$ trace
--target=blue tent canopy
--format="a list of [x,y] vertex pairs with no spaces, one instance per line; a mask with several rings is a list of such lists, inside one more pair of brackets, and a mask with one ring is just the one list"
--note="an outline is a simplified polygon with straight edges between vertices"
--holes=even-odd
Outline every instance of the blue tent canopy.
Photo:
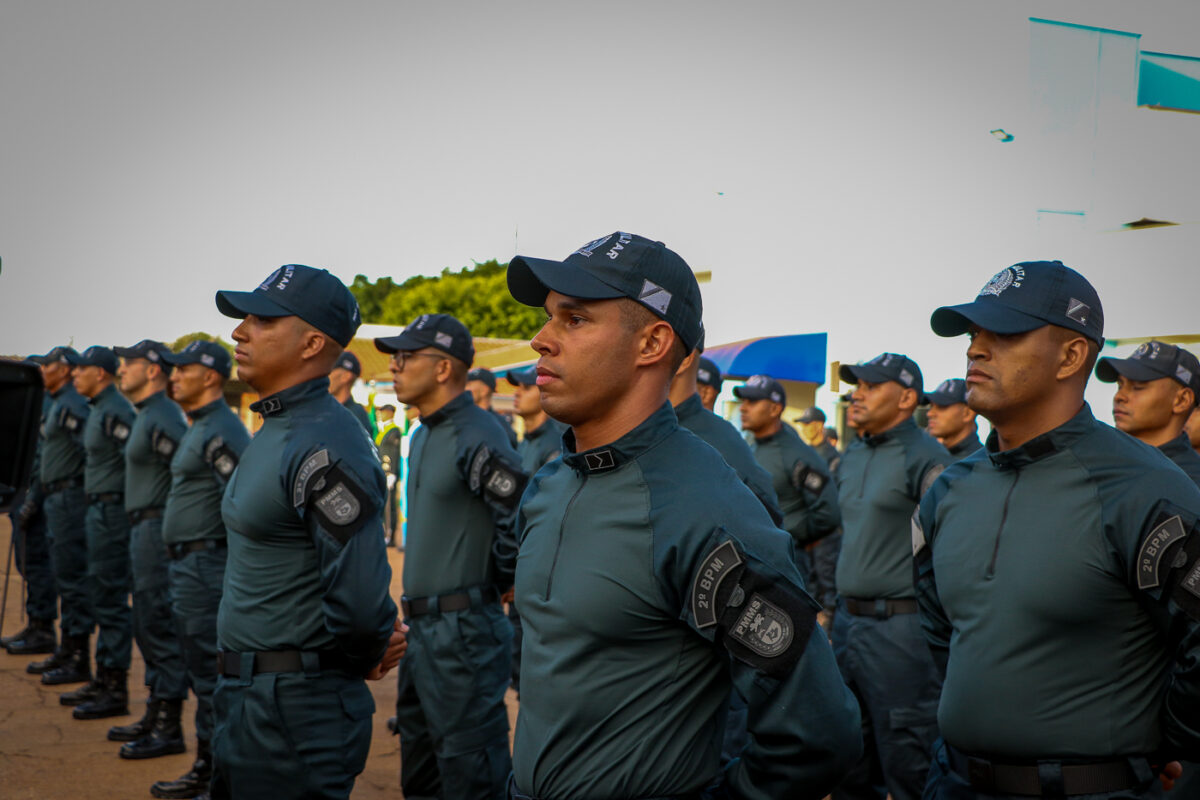
[[705,350],[703,355],[718,365],[725,376],[745,378],[757,374],[767,374],[777,379],[811,383],[821,385],[825,382],[827,343],[827,333],[815,333],[750,339],[713,347]]

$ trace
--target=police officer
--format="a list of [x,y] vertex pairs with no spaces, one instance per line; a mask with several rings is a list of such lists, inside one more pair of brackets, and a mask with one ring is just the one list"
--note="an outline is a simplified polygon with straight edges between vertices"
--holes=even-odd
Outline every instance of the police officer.
[[371,437],[375,437],[375,429],[367,411],[352,398],[351,390],[355,382],[361,375],[361,363],[355,354],[349,351],[344,351],[338,359],[329,376],[330,382],[330,393],[350,411]]
[[1200,573],[1200,490],[1154,449],[1097,421],[1084,401],[1084,389],[1103,339],[1103,310],[1094,288],[1080,275],[1057,261],[1015,263],[990,279],[973,303],[936,309],[930,321],[934,332],[945,337],[967,333],[967,403],[993,424],[984,455],[950,466],[922,501],[912,534],[922,618],[928,641],[946,675],[938,714],[941,737],[925,798],[1086,797],[1090,800],[1162,797],[1156,774],[1165,759],[1200,750],[1200,591],[1191,580]]
[[410,631],[410,650],[400,667],[396,722],[401,739],[401,785],[405,797],[503,798],[510,762],[505,692],[509,684],[512,630],[498,601],[511,586],[515,551],[512,535],[513,516],[526,479],[504,431],[465,389],[474,350],[472,338],[461,322],[446,314],[424,314],[412,321],[399,336],[375,339],[377,349],[390,355],[396,398],[419,409],[421,425],[413,439],[408,464],[408,520],[402,606]]
[[32,360],[40,365],[44,386],[51,399],[40,436],[39,472],[50,554],[61,610],[61,639],[59,647],[49,658],[26,665],[27,672],[41,675],[42,684],[53,685],[91,681],[89,637],[95,625],[87,585],[87,539],[85,519],[87,500],[83,490],[85,459],[83,432],[90,409],[86,399],[76,391],[71,379],[71,360],[79,355],[73,348],[60,346]]
[[386,510],[384,516],[384,521],[388,546],[394,543],[398,525],[399,502],[398,497],[402,473],[401,446],[403,431],[395,421],[396,406],[390,404],[385,404],[377,408],[379,426],[375,439],[388,486]]
[[471,394],[475,404],[482,409],[491,413],[504,429],[514,450],[518,444],[516,434],[507,418],[497,412],[492,406],[493,398],[497,383],[494,373],[484,367],[478,367],[468,370],[466,388]]
[[833,643],[842,672],[862,706],[866,752],[862,762],[834,794],[835,798],[882,798],[881,782],[895,800],[914,800],[921,796],[936,734],[936,713],[940,679],[923,639],[914,593],[909,532],[917,502],[952,457],[938,442],[917,427],[912,418],[922,394],[922,376],[918,365],[905,355],[884,353],[864,364],[840,366],[840,379],[856,385],[848,414],[861,437],[844,451],[836,478],[843,523],[843,539],[835,577],[839,599],[833,625]]
[[120,371],[121,390],[139,410],[126,446],[126,484],[125,507],[131,523],[130,550],[133,580],[133,631],[145,663],[145,681],[150,693],[142,720],[132,725],[117,727],[109,731],[109,739],[128,742],[119,749],[120,758],[143,759],[183,752],[185,748],[180,721],[181,709],[188,690],[187,672],[170,604],[167,555],[162,535],[163,517],[171,480],[170,463],[188,426],[180,407],[167,396],[171,350],[158,341],[142,340],[132,347],[113,350],[123,361]]
[[378,459],[359,425],[328,392],[328,374],[361,322],[356,301],[343,284],[328,272],[297,264],[278,268],[252,292],[218,291],[216,301],[221,313],[243,320],[233,332],[239,376],[262,397],[251,408],[263,415],[263,425],[242,454],[223,495],[222,514],[227,531],[228,557],[217,625],[219,679],[214,695],[212,798],[347,798],[366,761],[374,704],[363,678],[379,678],[399,659],[404,641],[388,591],[390,579],[381,521],[386,486]]
[[[561,262],[516,256],[507,271],[509,290],[523,304],[544,307],[550,318],[534,339],[539,390],[547,413],[570,426],[562,456],[534,476],[521,503],[516,598],[525,622],[522,705],[515,738],[513,797],[552,800],[579,797],[629,798],[693,796],[710,786],[715,796],[822,798],[859,755],[857,710],[838,673],[826,639],[816,625],[816,609],[791,558],[791,542],[716,451],[679,426],[668,399],[669,380],[700,339],[700,290],[687,263],[661,243],[619,232],[587,244]],[[748,698],[750,744],[722,772],[718,758],[723,711],[733,684]]]
[[132,626],[129,602],[130,578],[129,521],[125,511],[125,451],[136,413],[131,403],[120,393],[114,380],[120,363],[111,349],[94,345],[73,358],[75,388],[92,406],[83,431],[86,456],[84,488],[88,501],[86,516],[87,542],[87,577],[91,605],[98,628],[96,647],[96,680],[59,698],[62,704],[79,706],[72,711],[75,719],[94,719],[128,714],[127,676],[132,652]]
[[[231,360],[225,348],[216,342],[192,341],[179,353],[162,356],[173,368],[170,379],[172,394],[192,423],[179,442],[171,462],[171,482],[163,517],[162,538],[168,555],[171,608],[190,685],[196,696],[195,728],[197,740],[196,757],[190,770],[175,780],[155,782],[150,793],[159,798],[191,798],[207,790],[212,772],[212,697],[217,681],[217,617],[226,565],[227,533],[221,514],[222,493],[250,439],[248,431],[224,399],[223,387],[231,372]],[[158,709],[150,718],[159,719]]]
[[707,358],[701,356],[697,358],[696,375],[697,393],[699,394],[702,406],[710,412],[715,412],[715,403],[723,384],[723,377],[719,365]]
[[819,407],[813,406],[804,410],[796,420],[802,440],[807,444],[815,449],[826,462],[831,473],[836,472],[837,465],[840,461],[841,453],[836,447],[835,438],[830,438],[830,428],[826,428],[825,424],[827,419],[825,414]]
[[[50,556],[46,519],[43,510],[43,491],[39,476],[42,442],[39,436],[30,474],[30,482],[14,499],[10,519],[12,524],[11,533],[16,545],[15,552],[16,563],[25,583],[25,610],[29,620],[26,627],[15,634],[0,638],[0,644],[11,655],[28,655],[54,652],[57,644],[54,623],[58,615],[58,602],[53,569]],[[43,394],[41,425],[45,426],[51,401],[49,394]]]
[[925,400],[929,405],[927,413],[927,432],[941,443],[956,460],[960,460],[981,448],[974,411],[966,404],[966,382],[962,379],[946,379],[934,391],[925,394]]

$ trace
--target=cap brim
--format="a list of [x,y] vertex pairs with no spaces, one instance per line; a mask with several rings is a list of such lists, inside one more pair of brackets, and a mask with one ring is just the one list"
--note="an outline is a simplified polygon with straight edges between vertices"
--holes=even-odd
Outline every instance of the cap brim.
[[516,370],[511,370],[506,373],[505,377],[508,383],[514,386],[532,386],[536,384],[536,374],[534,371]]
[[950,395],[942,394],[936,392],[925,394],[923,399],[925,404],[929,405],[946,406],[964,403],[966,400],[958,399]]
[[193,354],[181,353],[178,354],[172,353],[162,355],[163,360],[167,363],[173,366],[181,366],[196,363],[202,363],[197,355]]
[[753,388],[753,387],[740,386],[733,389],[733,393],[736,398],[747,400],[767,399],[769,396],[769,390]]
[[1149,381],[1173,377],[1173,376],[1161,373],[1134,359],[1119,359],[1111,357],[1105,357],[1098,361],[1095,370],[1096,377],[1102,382],[1113,383],[1117,382],[1119,376],[1135,381]]
[[853,384],[857,384],[861,381],[866,381],[870,383],[882,383],[890,381],[896,381],[895,377],[869,364],[857,365],[842,364],[839,370],[839,376],[842,381]]
[[374,343],[377,350],[384,353],[391,354],[403,351],[413,351],[432,346],[430,343],[421,341],[409,335],[403,333],[396,336],[375,338]]
[[943,337],[953,337],[967,333],[972,325],[991,332],[1005,335],[1023,333],[1048,325],[1049,323],[1000,303],[975,301],[971,303],[937,308],[931,316],[930,324],[934,333]]
[[542,307],[550,290],[567,296],[580,299],[612,299],[626,296],[624,292],[608,285],[576,266],[556,261],[517,256],[510,262],[506,275],[507,284],[512,297],[522,304],[535,307]]
[[268,318],[295,316],[294,312],[271,300],[262,293],[223,290],[216,293],[216,304],[219,311],[226,316],[240,319],[250,315]]
[[147,354],[132,348],[114,346],[111,349],[116,356],[126,358],[147,358]]

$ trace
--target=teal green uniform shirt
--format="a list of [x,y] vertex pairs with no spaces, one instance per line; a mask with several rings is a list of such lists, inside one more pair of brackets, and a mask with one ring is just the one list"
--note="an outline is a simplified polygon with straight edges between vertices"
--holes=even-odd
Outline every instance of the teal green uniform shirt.
[[1183,432],[1176,438],[1159,446],[1160,452],[1168,458],[1189,476],[1196,484],[1200,487],[1200,455],[1192,447],[1187,433]]
[[86,455],[83,439],[85,424],[90,412],[88,401],[74,389],[69,381],[51,396],[52,402],[46,413],[41,434],[42,449],[39,465],[39,476],[44,490],[48,489],[48,485],[69,478],[82,478],[85,470]]
[[407,485],[407,528],[403,582],[405,594],[413,598],[457,592],[466,587],[493,584],[505,590],[512,584],[515,544],[512,529],[516,507],[527,478],[518,466],[519,460],[502,428],[489,412],[475,406],[469,392],[463,393],[422,419],[410,446]]
[[982,448],[982,443],[979,438],[977,430],[973,430],[970,434],[961,441],[947,449],[951,456],[956,460],[960,460]]
[[[545,800],[616,800],[692,793],[719,780],[738,798],[821,798],[862,753],[857,704],[838,673],[827,639],[814,621],[818,606],[804,590],[788,536],[775,527],[765,509],[714,449],[678,425],[672,407],[666,403],[636,428],[610,445],[575,453],[571,432],[564,439],[564,455],[538,471],[523,496],[518,525],[520,540],[515,598],[523,619],[522,699],[514,743],[514,777],[519,790]],[[733,684],[749,703],[749,745],[720,775],[724,713]]]
[[250,406],[263,415],[263,425],[246,448],[224,492],[221,511],[228,534],[228,558],[218,618],[218,647],[229,652],[337,649],[362,675],[382,659],[396,616],[396,606],[389,595],[391,572],[387,559],[381,513],[385,496],[385,480],[372,444],[361,426],[328,392],[328,378],[318,378],[291,387]]
[[375,434],[375,430],[369,415],[365,408],[352,399],[349,399],[343,404],[359,423],[373,439]]
[[1200,490],[1154,448],[1095,420],[1086,404],[1071,421],[1016,448],[998,453],[995,433],[985,449],[946,469],[923,500],[912,533],[923,627],[935,655],[946,671],[937,720],[946,742],[968,753],[1024,759],[1200,753]]
[[91,411],[84,428],[84,442],[86,453],[86,465],[84,473],[84,491],[89,494],[110,493],[121,493],[126,490],[125,479],[126,474],[125,453],[136,414],[134,407],[119,391],[115,384],[110,384],[89,400]]
[[170,464],[171,484],[166,503],[162,533],[163,542],[168,545],[205,539],[225,539],[226,531],[221,514],[222,495],[241,455],[250,441],[250,435],[241,421],[224,400],[220,398],[190,413],[191,427],[184,433]]
[[914,592],[911,558],[911,518],[923,493],[952,458],[943,446],[917,426],[911,418],[875,436],[862,436],[843,453],[836,478],[844,534],[836,574],[836,583],[839,595],[858,599],[913,598]]
[[533,430],[526,430],[523,438],[519,443],[516,450],[520,463],[521,470],[528,476],[535,474],[541,467],[561,454],[562,446],[562,437],[568,427],[547,416],[544,422]]
[[715,449],[758,498],[777,526],[783,524],[783,516],[770,474],[758,463],[749,445],[729,422],[704,407],[698,394],[694,394],[674,408],[680,426],[690,431]]
[[171,483],[170,463],[178,448],[179,442],[188,428],[182,409],[161,390],[136,404],[138,411],[126,448],[125,505],[127,511],[165,507]]
[[783,424],[778,432],[767,437],[754,439],[752,447],[754,456],[770,477],[783,514],[783,528],[791,534],[797,546],[801,548],[835,532],[841,521],[836,488],[829,474],[827,464],[814,449],[803,442],[791,426]]

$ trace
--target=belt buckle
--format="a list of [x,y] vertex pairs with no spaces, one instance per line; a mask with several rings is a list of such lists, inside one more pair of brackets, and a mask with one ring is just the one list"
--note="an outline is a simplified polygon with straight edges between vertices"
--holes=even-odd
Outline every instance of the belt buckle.
[[877,598],[874,603],[874,615],[877,620],[887,620],[889,617],[887,603],[889,602],[884,598]]

